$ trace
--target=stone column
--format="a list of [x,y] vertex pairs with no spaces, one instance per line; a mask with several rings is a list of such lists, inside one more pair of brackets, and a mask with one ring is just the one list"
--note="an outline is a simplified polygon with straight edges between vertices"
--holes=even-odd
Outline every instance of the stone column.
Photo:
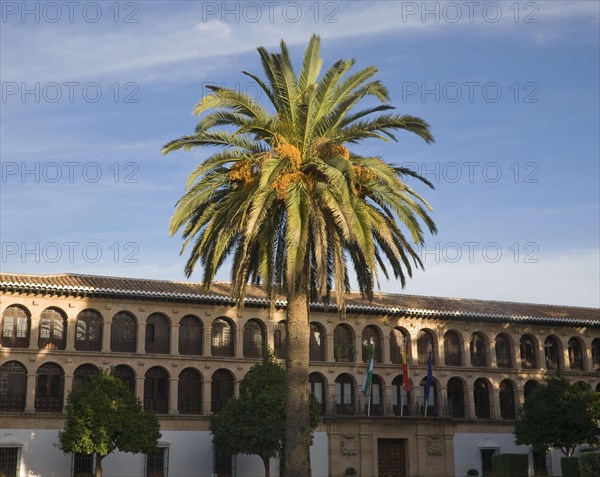
[[381,357],[382,355],[382,363],[391,363],[390,348],[390,336],[388,335],[384,335],[382,339],[383,349],[381,350],[382,352]]
[[102,337],[102,341],[101,348],[102,352],[106,353],[110,352],[111,333],[112,321],[110,320],[105,320],[103,323]]
[[357,363],[361,363],[362,361],[362,330],[356,330],[355,339],[355,358],[354,362]]
[[139,375],[136,379],[135,393],[137,398],[139,398],[143,406],[144,400],[144,384],[145,380],[144,376],[139,377]]
[[178,407],[178,382],[179,382],[178,378],[169,378],[169,400],[168,409],[169,407],[168,413],[171,415],[179,414]]
[[212,334],[212,322],[207,322],[209,323],[204,323],[204,336],[203,355],[206,356],[212,356],[212,351],[211,353],[212,345],[211,347],[212,341],[211,342]]
[[202,383],[202,414],[210,414],[211,410],[212,388],[212,382],[210,378],[205,378]]
[[179,334],[180,328],[179,324],[176,324],[171,326],[170,342],[170,354],[176,356],[180,355],[179,354]]
[[326,336],[326,361],[332,363],[330,362],[335,362],[334,355],[335,348],[334,343],[334,335],[333,330],[331,333],[327,333]]
[[65,350],[71,352],[75,352],[76,324],[76,320],[67,319],[66,327],[65,331],[66,335]]
[[489,356],[488,363],[489,361],[489,366],[495,368],[497,367],[496,352],[496,347],[495,336],[492,340],[491,338],[489,342],[490,343],[489,350]]
[[140,318],[140,320],[137,326],[138,327],[137,332],[137,346],[136,350],[137,354],[144,354],[145,352],[145,331],[146,327],[145,320],[143,323]]
[[236,325],[235,329],[235,333],[233,334],[234,340],[234,357],[239,358],[243,358],[243,326],[240,330],[240,327]]
[[37,375],[34,371],[33,373],[27,373],[26,401],[25,406],[25,412],[35,412],[35,399],[37,379]]
[[491,415],[491,419],[500,419],[501,417],[500,401],[499,394],[499,389],[492,389],[490,393]]
[[71,375],[67,375],[65,376],[64,377],[63,398],[63,412],[66,412],[67,397],[70,393],[72,391],[73,383],[73,376]]

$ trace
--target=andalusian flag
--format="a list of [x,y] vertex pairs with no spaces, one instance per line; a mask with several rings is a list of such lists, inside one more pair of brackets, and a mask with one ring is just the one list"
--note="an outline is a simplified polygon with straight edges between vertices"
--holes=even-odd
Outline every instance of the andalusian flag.
[[371,355],[365,377],[364,383],[361,390],[362,394],[366,396],[370,393],[370,388],[371,386],[374,367],[374,352],[372,352]]

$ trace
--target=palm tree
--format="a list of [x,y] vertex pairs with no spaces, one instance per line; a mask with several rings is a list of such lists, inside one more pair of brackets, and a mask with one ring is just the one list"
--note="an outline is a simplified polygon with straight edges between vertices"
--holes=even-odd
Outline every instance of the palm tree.
[[[414,116],[392,114],[386,87],[378,80],[371,80],[378,70],[372,66],[349,75],[355,60],[337,60],[321,77],[320,37],[313,35],[305,52],[300,75],[295,74],[285,42],[281,41],[281,53],[270,53],[263,47],[258,48],[265,79],[244,71],[267,95],[271,112],[244,93],[217,86],[195,106],[194,113],[201,117],[194,133],[169,142],[162,148],[165,154],[175,150],[214,146],[220,149],[198,165],[188,178],[186,192],[177,204],[170,226],[171,236],[182,229],[183,249],[192,248],[184,271],[189,278],[200,259],[205,287],[209,287],[217,271],[231,254],[232,292],[242,307],[247,283],[259,285],[272,297],[279,291],[287,296],[286,419],[285,476],[292,477],[310,476],[309,377],[309,302],[328,299],[334,294],[337,308],[343,314],[345,292],[349,291],[348,263],[356,270],[358,286],[365,298],[372,299],[375,286],[379,284],[379,269],[388,279],[388,267],[404,287],[406,276],[422,265],[415,248],[424,242],[422,223],[432,234],[437,230],[427,211],[432,210],[423,198],[403,181],[408,175],[432,187],[430,183],[412,171],[387,164],[380,157],[366,156],[347,148],[368,138],[393,139],[396,129],[413,132],[429,143],[434,142],[426,122]],[[377,104],[356,110],[357,104],[367,97]]]

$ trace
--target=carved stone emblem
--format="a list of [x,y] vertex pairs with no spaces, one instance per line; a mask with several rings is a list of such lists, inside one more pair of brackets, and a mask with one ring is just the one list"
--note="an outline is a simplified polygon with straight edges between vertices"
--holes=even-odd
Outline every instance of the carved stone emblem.
[[442,436],[438,434],[429,435],[427,439],[427,447],[428,455],[439,456],[443,455],[444,451],[444,442]]
[[358,436],[353,433],[345,433],[342,435],[341,446],[341,451],[343,455],[357,455],[359,450],[359,445]]

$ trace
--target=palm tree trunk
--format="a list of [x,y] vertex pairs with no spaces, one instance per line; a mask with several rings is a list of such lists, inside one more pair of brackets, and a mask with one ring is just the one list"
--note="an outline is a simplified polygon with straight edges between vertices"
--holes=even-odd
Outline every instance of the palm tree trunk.
[[310,456],[309,392],[309,338],[310,334],[309,317],[309,299],[307,291],[307,272],[303,277],[299,277],[296,288],[292,293],[288,293],[287,326],[286,393],[286,435],[285,458],[285,477],[311,477]]

